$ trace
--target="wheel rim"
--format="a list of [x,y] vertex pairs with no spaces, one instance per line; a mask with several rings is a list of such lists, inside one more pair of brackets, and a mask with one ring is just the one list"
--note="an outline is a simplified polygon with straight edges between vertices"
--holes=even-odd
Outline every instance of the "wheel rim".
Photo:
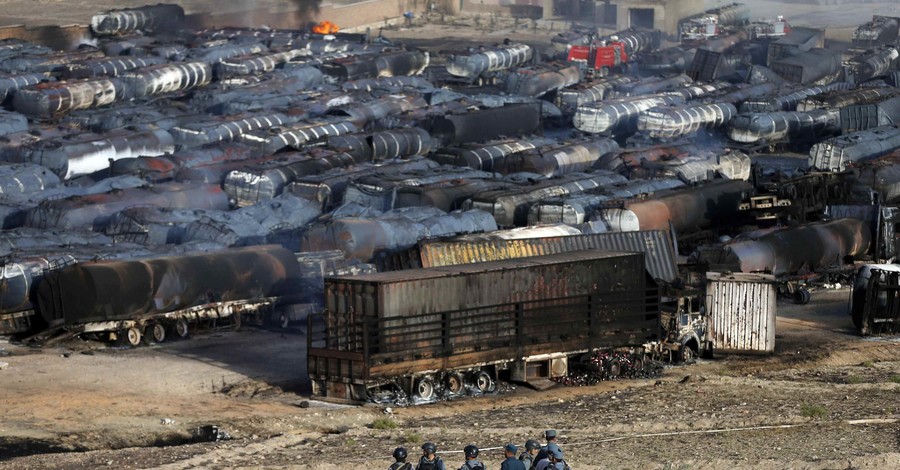
[[482,392],[487,392],[491,390],[493,382],[490,376],[487,372],[482,371],[478,373],[475,382],[477,389]]
[[430,379],[421,379],[417,382],[416,389],[416,393],[417,397],[423,400],[427,400],[432,398],[434,392],[434,388],[433,384]]
[[152,336],[153,341],[159,343],[164,342],[166,334],[163,325],[157,323],[153,325],[151,330]]
[[136,346],[140,344],[141,336],[140,332],[135,328],[129,328],[126,333],[126,338],[129,344],[133,346]]
[[186,337],[188,333],[188,325],[186,321],[182,319],[181,319],[176,322],[176,330],[177,334],[181,337]]
[[452,374],[446,379],[447,387],[447,391],[453,394],[459,394],[463,389],[463,382],[462,377],[457,374]]
[[279,322],[281,327],[284,328],[288,328],[290,321],[288,316],[284,313],[281,313],[279,317]]

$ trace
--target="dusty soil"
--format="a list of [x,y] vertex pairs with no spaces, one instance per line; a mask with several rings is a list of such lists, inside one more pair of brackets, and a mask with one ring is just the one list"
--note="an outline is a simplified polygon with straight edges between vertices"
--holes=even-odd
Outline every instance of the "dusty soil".
[[[409,408],[351,407],[311,401],[308,408],[299,407],[308,397],[309,384],[305,377],[305,335],[301,326],[283,332],[254,329],[197,334],[192,339],[133,349],[114,349],[96,343],[72,342],[55,348],[33,349],[0,340],[0,362],[9,364],[0,370],[0,469],[55,468],[276,468],[327,469],[387,467],[393,447],[404,444],[414,451],[424,440],[436,441],[451,469],[461,464],[461,448],[471,441],[486,449],[538,437],[545,428],[559,428],[563,447],[573,468],[835,469],[856,468],[900,468],[900,338],[863,339],[852,333],[846,310],[847,290],[815,292],[810,306],[780,305],[776,353],[761,357],[721,357],[689,366],[667,368],[659,379],[616,381],[585,388],[556,388],[541,392],[519,387],[505,394]],[[436,36],[461,36],[457,25],[434,25],[426,28],[384,32],[391,37],[446,47],[468,43],[470,39],[435,41]],[[470,41],[513,39],[531,41],[554,34],[550,29],[505,29],[488,23]],[[199,425],[217,424],[234,438],[223,442],[197,442],[194,436]],[[496,448],[483,452],[485,462],[494,469],[501,459]],[[372,423],[389,418],[395,429],[373,429]],[[869,16],[878,5],[867,5],[865,14]]]
[[[779,305],[776,352],[773,356],[721,357],[689,366],[668,367],[659,379],[612,381],[595,386],[537,391],[521,387],[500,395],[385,411],[377,406],[352,407],[312,401],[307,409],[299,407],[308,394],[304,360],[304,328],[276,331],[256,329],[199,334],[190,339],[134,349],[117,349],[79,341],[51,349],[38,350],[0,342],[8,367],[0,373],[0,468],[136,468],[283,467],[319,469],[387,467],[394,446],[418,447],[425,439],[435,441],[452,467],[461,463],[459,449],[473,441],[486,448],[537,437],[546,428],[560,429],[562,444],[574,468],[816,468],[900,468],[900,338],[863,339],[852,333],[846,311],[847,290],[815,292],[809,306]],[[215,443],[199,443],[193,438],[198,425],[216,424],[234,439]],[[485,450],[483,459],[493,468],[501,459],[498,450]],[[373,429],[372,422],[389,417],[396,429]]]

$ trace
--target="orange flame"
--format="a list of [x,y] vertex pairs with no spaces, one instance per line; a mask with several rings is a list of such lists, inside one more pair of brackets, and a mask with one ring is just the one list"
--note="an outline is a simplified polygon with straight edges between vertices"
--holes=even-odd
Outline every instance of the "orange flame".
[[317,34],[332,34],[336,33],[340,30],[337,25],[329,21],[324,21],[312,27],[312,33]]

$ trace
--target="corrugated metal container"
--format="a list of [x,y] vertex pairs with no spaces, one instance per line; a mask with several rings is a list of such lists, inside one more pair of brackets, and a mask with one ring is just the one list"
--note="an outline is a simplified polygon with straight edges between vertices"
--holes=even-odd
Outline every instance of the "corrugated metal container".
[[654,279],[671,282],[678,277],[673,244],[668,231],[637,231],[635,232],[615,232],[598,234],[550,237],[509,240],[496,239],[427,241],[421,242],[418,248],[422,266],[427,268],[445,266],[563,253],[581,250],[608,250],[645,253],[646,269]]
[[825,49],[811,49],[810,51],[777,60],[769,66],[772,70],[787,81],[803,84],[809,84],[838,72],[841,66],[841,54]]
[[887,125],[900,123],[900,96],[877,103],[872,103],[849,106],[840,108],[840,120],[843,133],[847,133],[859,131]]
[[[616,320],[615,326],[639,326],[648,331],[654,328],[658,313],[645,310],[645,293],[646,279],[643,254],[588,250],[530,258],[345,277],[328,277],[325,281],[326,326],[332,337],[359,337],[361,321],[367,319],[379,319],[379,328],[384,333],[379,340],[379,353],[400,352],[410,348],[428,350],[441,347],[443,338],[434,331],[435,322],[439,323],[443,313],[484,308],[485,312],[510,311],[503,320],[488,323],[477,321],[477,315],[445,332],[456,338],[465,338],[466,342],[490,339],[506,335],[516,327],[515,303],[534,301],[546,302],[549,307],[565,298],[600,295],[603,301],[623,303],[604,312]],[[404,330],[403,341],[389,334],[393,330]],[[351,350],[359,345],[327,344],[331,348],[349,346]]]
[[731,274],[707,273],[706,307],[711,320],[710,333],[716,351],[739,353],[773,353],[775,348],[776,306],[776,290],[773,275],[735,273]]
[[768,48],[767,65],[771,65],[775,61],[781,58],[797,54],[801,52],[805,52],[813,48],[820,48],[825,46],[825,31],[817,29],[797,27],[792,27],[791,32],[778,40],[769,44]]

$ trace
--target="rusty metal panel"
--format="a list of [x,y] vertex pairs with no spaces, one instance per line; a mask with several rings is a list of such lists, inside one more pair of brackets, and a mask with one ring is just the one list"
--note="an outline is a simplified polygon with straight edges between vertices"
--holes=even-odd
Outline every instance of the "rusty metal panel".
[[757,274],[731,274],[707,273],[707,283],[706,306],[711,320],[710,331],[715,351],[745,353],[773,353],[775,348],[776,304],[776,294],[774,276]]
[[422,266],[427,268],[501,260],[561,253],[582,250],[603,250],[645,253],[646,269],[654,279],[671,282],[678,277],[673,244],[668,231],[652,231],[618,232],[584,235],[549,237],[509,240],[494,239],[447,241],[426,241],[420,243],[419,248]]
[[[328,332],[327,347],[332,350],[358,352],[364,350],[391,363],[412,359],[416,355],[423,357],[479,351],[477,344],[489,344],[499,338],[509,338],[516,335],[517,317],[520,313],[539,321],[539,325],[525,317],[523,326],[536,334],[547,336],[550,330],[569,329],[565,336],[582,334],[575,350],[590,348],[588,330],[615,343],[605,346],[639,344],[657,327],[657,312],[646,311],[644,254],[587,250],[531,258],[356,276],[325,278],[326,304],[325,324]],[[508,350],[488,349],[479,353],[477,363],[517,354]],[[563,343],[564,338],[555,342],[544,341],[542,354],[572,346]],[[583,322],[591,314],[593,301],[602,320],[592,326]],[[569,317],[582,319],[582,325],[567,324]],[[536,310],[525,307],[536,303],[543,307]],[[575,298],[582,299],[576,304],[568,304]],[[530,342],[521,347],[534,345]]]

